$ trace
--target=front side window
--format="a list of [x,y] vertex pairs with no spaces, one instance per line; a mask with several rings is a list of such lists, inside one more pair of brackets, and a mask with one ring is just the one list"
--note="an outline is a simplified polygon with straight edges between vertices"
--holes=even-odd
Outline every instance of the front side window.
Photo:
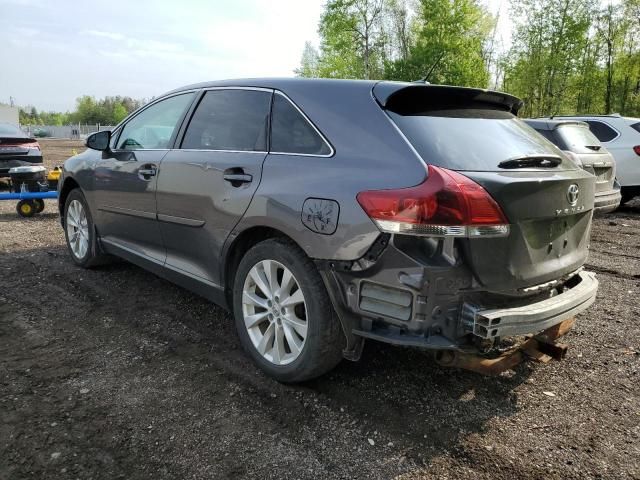
[[331,149],[324,140],[304,116],[282,95],[279,94],[274,96],[272,115],[271,140],[271,152],[280,153],[315,155],[326,156],[331,155]]
[[612,140],[618,136],[618,132],[608,125],[603,122],[599,121],[587,121],[589,128],[594,135],[602,142],[608,142]]
[[187,93],[167,98],[156,103],[145,109],[126,124],[117,140],[118,149],[127,150],[152,149],[165,149],[170,148],[170,142],[178,123],[193,100],[194,93]]
[[187,128],[181,147],[183,149],[194,149],[236,151],[250,151],[267,152],[267,133],[271,96],[270,92],[253,90],[231,89],[225,90],[209,90],[201,100]]

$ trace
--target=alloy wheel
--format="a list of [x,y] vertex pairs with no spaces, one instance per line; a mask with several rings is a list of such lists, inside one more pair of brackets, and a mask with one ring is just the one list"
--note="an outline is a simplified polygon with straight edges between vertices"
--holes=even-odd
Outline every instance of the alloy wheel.
[[88,221],[83,204],[77,200],[72,200],[68,206],[65,224],[66,225],[68,242],[74,256],[79,260],[85,257],[89,246],[89,234]]
[[262,260],[252,267],[245,279],[242,298],[242,309],[245,327],[254,346],[260,355],[275,365],[286,365],[298,358],[304,346],[308,329],[307,312],[304,295],[295,277],[289,269],[275,260]]

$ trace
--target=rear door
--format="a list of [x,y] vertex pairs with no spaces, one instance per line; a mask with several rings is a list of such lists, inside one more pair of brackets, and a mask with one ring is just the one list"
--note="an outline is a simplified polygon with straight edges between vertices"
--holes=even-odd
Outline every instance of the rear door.
[[170,268],[219,286],[220,254],[226,238],[245,212],[260,182],[263,162],[268,150],[267,142],[272,91],[267,89],[245,88],[217,88],[204,91],[176,149],[168,153],[162,162],[162,171],[157,183],[157,206],[159,226],[167,251],[166,265]]
[[461,89],[424,86],[419,91],[414,87],[386,100],[386,112],[427,163],[457,171],[482,185],[499,204],[510,222],[509,236],[496,238],[472,238],[461,240],[459,245],[476,277],[485,288],[492,291],[508,292],[556,279],[580,267],[587,257],[594,196],[594,177],[576,166],[554,145],[512,114],[509,105],[497,94]]
[[184,93],[163,99],[142,110],[119,129],[112,139],[112,148],[104,152],[95,167],[94,196],[97,207],[96,222],[102,241],[127,250],[133,253],[161,263],[165,261],[165,251],[156,217],[156,187],[162,160],[169,150],[175,137],[181,121],[194,98],[195,93]]

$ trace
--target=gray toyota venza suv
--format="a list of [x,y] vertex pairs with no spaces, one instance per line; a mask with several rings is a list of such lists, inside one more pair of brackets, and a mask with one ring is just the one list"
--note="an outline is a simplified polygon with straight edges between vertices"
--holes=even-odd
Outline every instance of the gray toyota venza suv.
[[85,268],[97,264],[109,255],[124,258],[232,310],[242,346],[263,370],[280,381],[293,382],[315,377],[334,367],[342,358],[358,359],[364,338],[447,352],[487,352],[506,337],[537,333],[576,315],[593,303],[598,285],[594,275],[581,269],[587,257],[596,178],[578,167],[556,147],[515,117],[522,101],[508,94],[476,89],[392,82],[292,79],[255,79],[197,84],[172,91],[133,113],[112,131],[93,134],[87,140],[88,150],[67,160],[59,186],[59,208],[72,261]]

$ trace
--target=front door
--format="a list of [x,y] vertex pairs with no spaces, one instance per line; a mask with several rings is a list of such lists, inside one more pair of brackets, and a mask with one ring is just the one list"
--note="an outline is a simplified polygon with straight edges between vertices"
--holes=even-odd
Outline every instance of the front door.
[[96,224],[102,240],[107,246],[111,244],[160,263],[164,262],[166,254],[157,220],[156,205],[156,187],[162,161],[172,145],[177,128],[194,97],[194,93],[186,93],[161,100],[144,109],[115,133],[112,139],[112,148],[104,152],[95,169]]
[[220,254],[225,241],[246,210],[260,182],[263,162],[266,156],[268,125],[272,91],[262,89],[221,89],[205,91],[186,129],[180,147],[168,153],[162,161],[162,171],[157,184],[157,206],[159,225],[167,252],[166,266],[215,285],[219,285]]

